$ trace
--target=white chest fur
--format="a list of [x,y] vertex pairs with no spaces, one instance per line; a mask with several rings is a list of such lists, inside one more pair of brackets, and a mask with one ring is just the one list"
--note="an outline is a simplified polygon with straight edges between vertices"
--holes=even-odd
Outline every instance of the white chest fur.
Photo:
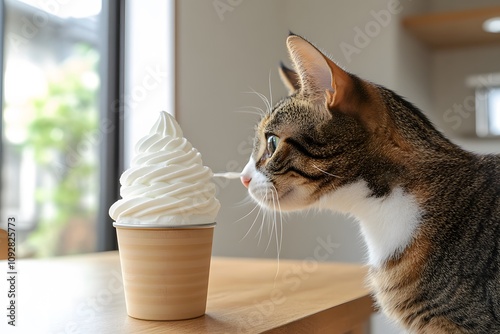
[[362,234],[368,247],[369,259],[369,264],[376,267],[380,266],[393,255],[405,249],[411,242],[420,221],[421,211],[413,195],[404,192],[402,188],[395,188],[389,196],[381,198],[370,197],[371,192],[364,180],[345,186],[322,198],[319,203],[320,208],[350,214],[359,220]]

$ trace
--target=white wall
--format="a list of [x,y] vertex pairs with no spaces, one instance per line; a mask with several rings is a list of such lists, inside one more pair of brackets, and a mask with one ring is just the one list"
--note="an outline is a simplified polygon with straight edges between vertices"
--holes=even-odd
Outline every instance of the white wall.
[[125,79],[124,96],[119,105],[125,109],[125,167],[128,166],[133,156],[135,143],[148,132],[158,117],[159,111],[164,110],[173,114],[174,110],[174,59],[171,51],[174,47],[174,1],[156,0],[127,0],[125,5],[126,10],[125,17],[126,22],[125,41]]

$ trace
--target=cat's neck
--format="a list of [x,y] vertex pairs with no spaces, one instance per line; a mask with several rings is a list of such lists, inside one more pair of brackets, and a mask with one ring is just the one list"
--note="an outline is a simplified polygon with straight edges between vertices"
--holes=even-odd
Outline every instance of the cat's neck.
[[406,192],[400,187],[395,187],[388,196],[380,197],[374,197],[365,180],[343,186],[332,193],[322,197],[319,202],[320,208],[352,215],[360,222],[361,231],[368,248],[369,264],[375,267],[380,267],[387,261],[404,250],[411,242],[419,225],[422,212],[414,196]]

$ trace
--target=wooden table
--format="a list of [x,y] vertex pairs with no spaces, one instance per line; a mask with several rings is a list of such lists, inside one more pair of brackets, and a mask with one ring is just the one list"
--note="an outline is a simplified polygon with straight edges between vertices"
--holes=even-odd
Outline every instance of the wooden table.
[[[127,316],[125,305],[118,252],[108,252],[40,260],[17,260],[16,313],[16,329],[11,332],[29,333],[205,333],[237,334],[262,333],[353,333],[369,333],[368,321],[373,310],[371,297],[364,286],[365,268],[357,265],[326,263],[320,263],[312,259],[300,261],[280,260],[279,268],[276,260],[213,257],[212,262],[206,315],[192,320],[159,322],[138,320]],[[10,333],[3,330],[7,321],[2,311],[0,333]],[[1,296],[5,296],[6,282],[2,277]],[[5,260],[0,262],[0,272],[7,272]]]

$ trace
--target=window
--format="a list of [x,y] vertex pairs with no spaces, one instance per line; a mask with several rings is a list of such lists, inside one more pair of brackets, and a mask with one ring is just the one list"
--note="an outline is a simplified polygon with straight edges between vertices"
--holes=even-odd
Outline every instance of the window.
[[488,95],[487,106],[487,113],[489,128],[489,133],[496,136],[500,136],[500,86],[495,88],[490,88],[487,94]]
[[496,74],[481,75],[470,77],[467,81],[468,86],[475,88],[476,92],[476,134],[480,137],[491,137],[500,136],[500,74],[496,73]]
[[3,42],[2,49],[4,72],[2,84],[3,98],[1,156],[2,179],[1,194],[1,227],[8,217],[17,217],[17,255],[24,257],[40,257],[87,252],[114,247],[109,237],[105,243],[97,238],[102,234],[105,207],[116,195],[116,183],[103,182],[106,176],[117,179],[117,155],[110,156],[111,162],[101,157],[108,152],[119,152],[119,117],[111,104],[119,95],[118,67],[109,66],[110,59],[119,64],[119,55],[112,38],[119,35],[119,1],[84,0],[45,1],[29,0],[3,0],[2,19]]

